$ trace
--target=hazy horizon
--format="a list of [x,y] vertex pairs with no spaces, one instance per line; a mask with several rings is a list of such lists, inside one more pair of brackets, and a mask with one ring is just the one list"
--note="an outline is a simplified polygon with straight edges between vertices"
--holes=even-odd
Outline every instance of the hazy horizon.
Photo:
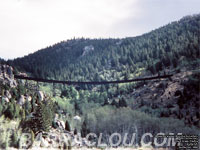
[[67,1],[63,0],[58,1],[52,0],[37,0],[33,1],[25,0],[2,0],[0,3],[0,16],[1,20],[0,29],[0,58],[11,59],[23,56],[59,42],[65,40],[71,39],[75,37],[78,38],[84,37],[85,38],[121,38],[138,36],[151,31],[167,24],[171,22],[180,20],[182,17],[199,13],[200,7],[200,0],[168,0],[164,1],[160,0],[125,0],[122,2],[119,0],[70,0]]

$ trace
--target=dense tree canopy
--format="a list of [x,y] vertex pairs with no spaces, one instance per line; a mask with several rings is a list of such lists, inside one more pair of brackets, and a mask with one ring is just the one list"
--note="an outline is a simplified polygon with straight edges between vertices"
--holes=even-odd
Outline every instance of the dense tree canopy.
[[[10,61],[10,63],[18,67],[18,69],[26,71],[37,77],[79,81],[93,80],[97,81],[106,80],[118,79],[122,77],[126,79],[139,68],[145,68],[154,74],[167,67],[176,67],[186,60],[197,58],[199,58],[200,28],[200,15],[186,17],[177,22],[173,22],[165,26],[144,35],[132,38],[116,39],[86,39],[82,38],[78,39],[72,39],[67,41],[63,41],[59,43],[36,52],[27,56]],[[88,50],[88,47],[94,48]],[[87,48],[87,53],[85,52]]]

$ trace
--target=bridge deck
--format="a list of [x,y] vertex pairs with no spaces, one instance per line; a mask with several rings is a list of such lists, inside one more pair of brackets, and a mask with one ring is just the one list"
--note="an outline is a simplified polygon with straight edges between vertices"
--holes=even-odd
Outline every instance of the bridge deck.
[[141,78],[137,78],[129,80],[112,81],[93,81],[89,82],[91,81],[86,82],[78,81],[64,81],[54,80],[44,79],[31,77],[27,77],[18,75],[14,75],[14,78],[19,79],[30,80],[38,82],[53,83],[65,84],[72,85],[90,84],[97,85],[108,84],[112,84],[127,83],[139,81],[153,80],[158,79],[165,78],[169,78],[174,75],[170,74],[169,75],[157,76],[149,77]]

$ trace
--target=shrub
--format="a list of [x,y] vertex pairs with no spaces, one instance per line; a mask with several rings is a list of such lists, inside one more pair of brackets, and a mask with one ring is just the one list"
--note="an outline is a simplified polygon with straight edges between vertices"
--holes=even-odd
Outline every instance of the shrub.
[[71,130],[71,128],[69,123],[66,119],[65,126],[65,130],[70,132]]
[[48,132],[52,124],[54,118],[54,114],[55,110],[54,109],[54,105],[52,101],[44,101],[40,103],[39,104],[36,109],[34,113],[34,114],[33,118],[22,123],[22,126],[24,130],[29,130],[31,129],[36,135],[40,132],[45,131],[43,132]]
[[86,137],[87,135],[90,131],[88,126],[88,122],[87,115],[82,125],[81,131],[81,135],[82,137]]
[[11,103],[10,102],[7,108],[4,113],[5,117],[10,119],[14,119],[15,116],[14,111],[14,105]]
[[11,142],[12,140],[11,146],[16,147],[14,148],[19,148],[19,142],[18,135],[16,131],[14,131],[11,137]]
[[5,149],[9,147],[9,146],[13,146],[17,148],[18,148],[19,141],[18,136],[21,132],[22,131],[18,130],[19,125],[19,121],[18,120],[12,121],[8,119],[7,119],[2,116],[1,118],[0,116],[0,130],[1,134],[0,139],[0,149]]

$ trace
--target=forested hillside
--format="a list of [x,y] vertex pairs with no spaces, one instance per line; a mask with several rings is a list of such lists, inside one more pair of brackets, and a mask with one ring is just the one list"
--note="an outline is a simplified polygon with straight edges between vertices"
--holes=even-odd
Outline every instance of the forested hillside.
[[[186,16],[180,20],[169,24],[146,34],[140,36],[121,39],[83,39],[85,38],[67,40],[41,50],[27,56],[10,61],[7,62],[19,70],[29,73],[29,75],[46,79],[68,80],[77,81],[104,81],[130,79],[141,76],[150,76],[154,74],[158,75],[170,73],[174,74],[173,78],[177,78],[178,75],[180,82],[173,86],[179,86],[183,88],[183,85],[188,86],[184,89],[193,90],[189,93],[194,93],[198,94],[200,53],[200,15]],[[161,106],[156,99],[160,100],[160,96],[164,94],[163,99],[167,99],[164,103],[179,103],[173,98],[165,94],[165,90],[169,88],[169,81],[163,81],[158,83],[157,91],[153,91],[149,90],[150,95],[157,95],[155,96],[143,97],[144,94],[140,94],[138,102],[139,104],[132,106],[135,102],[137,98],[136,94],[132,94],[145,84],[140,82],[136,83],[94,86],[90,85],[75,86],[51,85],[42,85],[52,94],[52,96],[70,99],[66,102],[56,99],[60,102],[60,106],[67,112],[74,111],[82,114],[92,105],[96,106],[111,104],[119,107],[118,101],[122,106],[127,105],[122,102],[122,96],[129,105],[134,108],[141,108],[145,106],[152,108],[151,113],[159,111],[158,116],[171,116],[173,114],[166,104],[166,110],[164,109],[160,110]],[[178,102],[182,104],[189,105],[187,101],[192,97],[195,99],[196,96],[189,94],[185,94],[186,98],[185,102]],[[195,100],[190,100],[197,109],[198,97]],[[185,116],[184,113],[179,113],[175,115],[177,119]],[[196,71],[198,72],[186,74],[185,71]],[[190,108],[186,107],[184,111],[188,113]],[[198,122],[190,121],[190,123],[198,125]],[[175,89],[170,93],[174,93],[179,89]],[[193,88],[188,89],[189,86],[193,86]],[[150,87],[152,82],[148,82]],[[140,92],[146,90],[142,88]],[[195,116],[199,117],[198,112]],[[153,110],[155,106],[157,110]],[[145,112],[147,108],[143,108]],[[180,75],[175,74],[180,73]]]
[[193,16],[189,16],[184,18],[179,21],[171,23],[152,32],[134,38],[114,39],[73,39],[66,41],[64,41],[31,54],[22,58],[16,59],[10,63],[18,67],[18,69],[28,72],[37,77],[45,78],[69,80],[77,81],[88,80],[90,81],[95,80],[95,81],[108,80],[123,78],[130,78],[130,75],[135,73],[138,68],[143,68],[154,74],[162,70],[167,67],[176,67],[182,64],[186,61],[194,60],[195,58],[199,58],[200,28],[200,15]]
[[[120,39],[87,39],[83,38],[73,39],[61,42],[23,57],[7,61],[0,61],[6,67],[5,63],[12,66],[14,74],[24,75],[47,79],[79,81],[106,81],[130,79],[139,77],[154,76],[165,74],[172,74],[172,77],[168,79],[159,79],[150,81],[120,84],[98,85],[79,85],[81,86],[40,83],[29,81],[14,81],[20,85],[15,87],[20,92],[15,96],[15,89],[8,88],[4,82],[5,78],[5,71],[1,73],[2,79],[1,92],[2,97],[5,97],[5,90],[11,93],[13,109],[8,113],[13,113],[14,105],[21,96],[32,97],[30,101],[24,100],[25,103],[20,112],[15,118],[22,119],[22,128],[30,127],[31,131],[36,135],[40,132],[36,129],[33,122],[40,122],[36,125],[40,127],[42,133],[44,131],[43,126],[50,126],[50,129],[57,130],[57,124],[51,120],[57,117],[62,121],[66,122],[64,130],[69,131],[73,136],[80,132],[82,137],[86,137],[87,133],[94,133],[98,136],[103,133],[102,141],[109,144],[109,136],[116,132],[121,134],[124,138],[126,133],[136,133],[136,139],[133,143],[141,147],[141,138],[144,133],[152,133],[153,137],[158,133],[173,133],[200,134],[200,114],[199,110],[200,106],[200,72],[199,68],[200,60],[200,15],[194,15],[182,18],[182,19],[140,36]],[[45,99],[52,104],[52,110],[47,108],[46,101],[44,105],[36,104],[40,98],[38,96],[38,91],[43,91]],[[43,120],[43,122],[37,121],[29,118],[33,112],[37,120]],[[49,120],[43,118],[48,118],[48,111],[51,111],[53,117]],[[7,114],[6,109],[1,112],[5,117],[10,118]],[[131,136],[128,134],[127,142],[131,142]],[[35,90],[30,90],[33,85],[38,88]],[[19,116],[25,114],[25,121]],[[91,138],[90,141],[95,141],[95,138]],[[8,102],[5,108],[9,107]],[[42,116],[36,111],[41,112]],[[29,126],[29,122],[32,126]],[[155,146],[153,142],[152,146]]]

